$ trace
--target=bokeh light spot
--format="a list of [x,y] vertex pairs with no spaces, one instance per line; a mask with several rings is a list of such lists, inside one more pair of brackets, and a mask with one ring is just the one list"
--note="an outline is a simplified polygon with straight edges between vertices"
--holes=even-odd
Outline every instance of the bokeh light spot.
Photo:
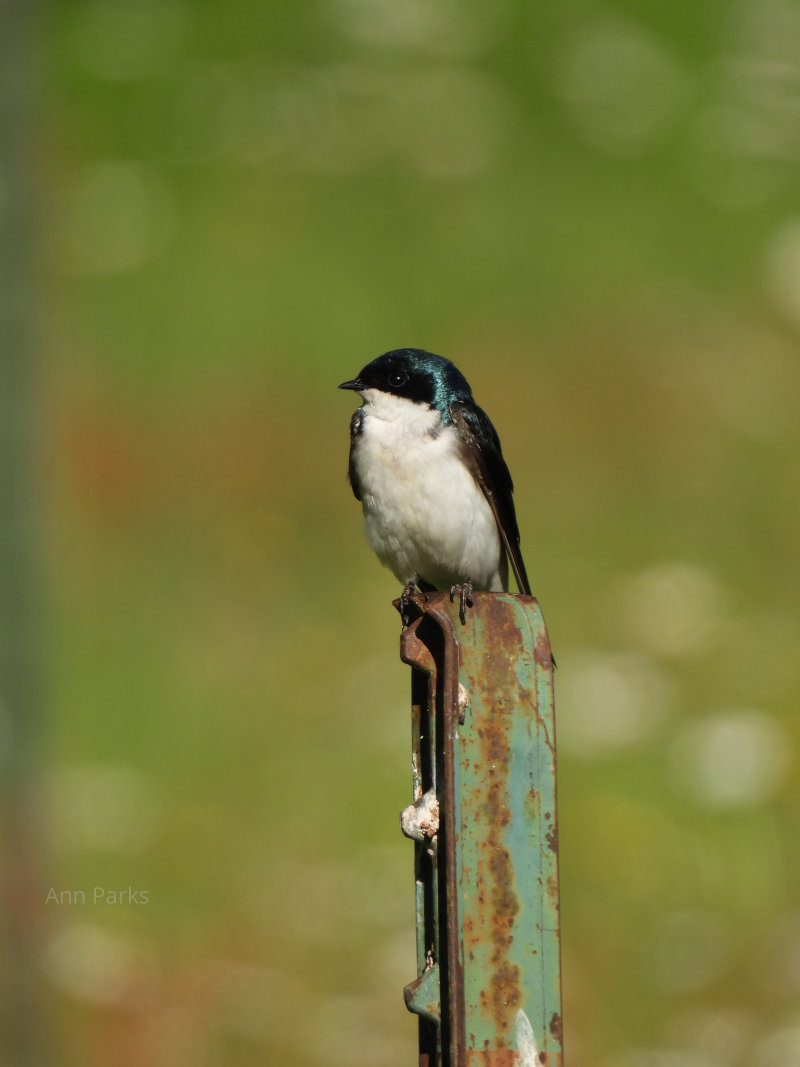
[[56,767],[50,774],[46,787],[44,815],[47,833],[58,846],[70,850],[93,848],[124,854],[141,852],[151,841],[161,818],[160,804],[154,787],[147,777],[131,767],[102,765]]
[[506,16],[508,4],[503,0],[410,0],[400,4],[388,0],[333,0],[332,9],[336,21],[352,39],[364,45],[396,48],[411,47],[446,55],[460,55],[472,53],[490,42]]
[[800,1021],[792,1024],[779,1027],[763,1037],[756,1045],[753,1059],[754,1067],[776,1067],[780,1065],[784,1067],[794,1067],[800,1063]]
[[615,21],[585,29],[569,45],[558,73],[558,85],[562,98],[587,141],[596,147],[614,153],[628,154],[640,152],[660,137],[673,121],[683,102],[686,91],[685,76],[677,64],[658,40],[643,28],[631,23]]
[[800,326],[800,217],[795,217],[783,223],[773,235],[768,245],[764,270],[764,277],[766,290],[776,308],[791,321]]
[[739,320],[731,321],[716,334],[704,353],[697,356],[693,373],[712,410],[727,426],[756,439],[769,440],[780,436],[794,425],[800,400],[800,372],[796,351],[790,343],[778,333]]
[[720,585],[708,570],[697,564],[678,562],[666,562],[654,565],[624,580],[618,590],[617,599],[620,625],[628,639],[637,647],[659,657],[680,659],[702,655],[713,644],[722,614],[723,594]]
[[671,768],[674,781],[681,791],[703,806],[720,809],[746,807],[759,804],[769,799],[783,784],[792,760],[792,747],[790,739],[778,722],[763,711],[753,710],[731,710],[718,712],[688,723],[678,735],[671,751]]
[[614,1067],[719,1067],[704,1057],[687,1054],[682,1050],[653,1047],[651,1048],[635,1048],[625,1053],[618,1059],[614,1061]]
[[[89,923],[74,923],[62,930],[45,949],[44,968],[51,981],[73,997],[100,1005],[138,1002],[152,991],[156,973],[156,962],[152,952],[145,943]],[[91,905],[91,890],[87,890],[87,899]]]
[[559,680],[558,707],[559,746],[576,755],[591,759],[606,757],[630,746],[647,741],[658,732],[674,699],[673,684],[663,670],[651,660],[633,653],[607,653],[588,651],[570,657],[569,671]]

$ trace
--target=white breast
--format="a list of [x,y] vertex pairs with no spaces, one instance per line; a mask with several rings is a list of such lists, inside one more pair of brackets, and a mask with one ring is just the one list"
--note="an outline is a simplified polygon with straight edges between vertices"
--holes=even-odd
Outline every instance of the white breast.
[[501,570],[502,547],[491,507],[459,456],[458,439],[452,427],[442,426],[439,413],[427,406],[375,390],[364,390],[362,433],[356,440],[353,458],[361,491],[367,537],[378,557],[404,583],[418,576],[441,589],[470,578],[477,589],[502,589]]

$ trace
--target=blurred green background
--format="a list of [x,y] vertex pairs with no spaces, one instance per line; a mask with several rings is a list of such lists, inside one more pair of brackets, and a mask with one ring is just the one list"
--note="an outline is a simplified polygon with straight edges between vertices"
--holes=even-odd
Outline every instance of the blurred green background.
[[[294,5],[206,0],[61,0],[41,7],[33,66],[39,77],[35,140],[39,367],[34,408],[42,700],[32,833],[34,890],[24,913],[35,943],[31,992],[46,1062],[193,1066],[392,1067],[416,1062],[416,1028],[400,992],[414,974],[412,850],[396,821],[410,794],[408,672],[398,661],[397,583],[370,555],[345,475],[352,398],[335,388],[386,348],[418,345],[455,359],[499,429],[515,482],[524,553],[557,653],[565,1042],[569,1067],[732,1067],[800,1064],[799,648],[800,410],[800,7],[792,0],[688,4],[422,0],[305,0]],[[6,867],[26,856],[12,841]]]

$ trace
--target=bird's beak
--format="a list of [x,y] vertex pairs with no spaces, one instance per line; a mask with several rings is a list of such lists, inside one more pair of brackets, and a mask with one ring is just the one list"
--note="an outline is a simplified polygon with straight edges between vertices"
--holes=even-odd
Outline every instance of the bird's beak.
[[364,385],[359,378],[342,383],[338,388],[343,389],[356,391],[360,391]]

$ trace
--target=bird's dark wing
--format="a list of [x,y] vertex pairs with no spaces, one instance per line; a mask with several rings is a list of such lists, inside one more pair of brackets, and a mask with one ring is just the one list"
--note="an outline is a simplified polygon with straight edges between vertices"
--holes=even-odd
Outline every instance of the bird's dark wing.
[[360,407],[354,413],[351,420],[350,429],[350,444],[348,470],[348,479],[356,499],[361,501],[361,491],[355,468],[354,459],[354,451],[357,446],[357,439],[361,432],[362,426],[362,415]]
[[456,401],[450,405],[450,415],[462,442],[463,459],[489,502],[493,513],[520,592],[530,594],[530,586],[520,550],[520,537],[513,500],[513,483],[503,455],[497,432],[485,412],[475,404]]

